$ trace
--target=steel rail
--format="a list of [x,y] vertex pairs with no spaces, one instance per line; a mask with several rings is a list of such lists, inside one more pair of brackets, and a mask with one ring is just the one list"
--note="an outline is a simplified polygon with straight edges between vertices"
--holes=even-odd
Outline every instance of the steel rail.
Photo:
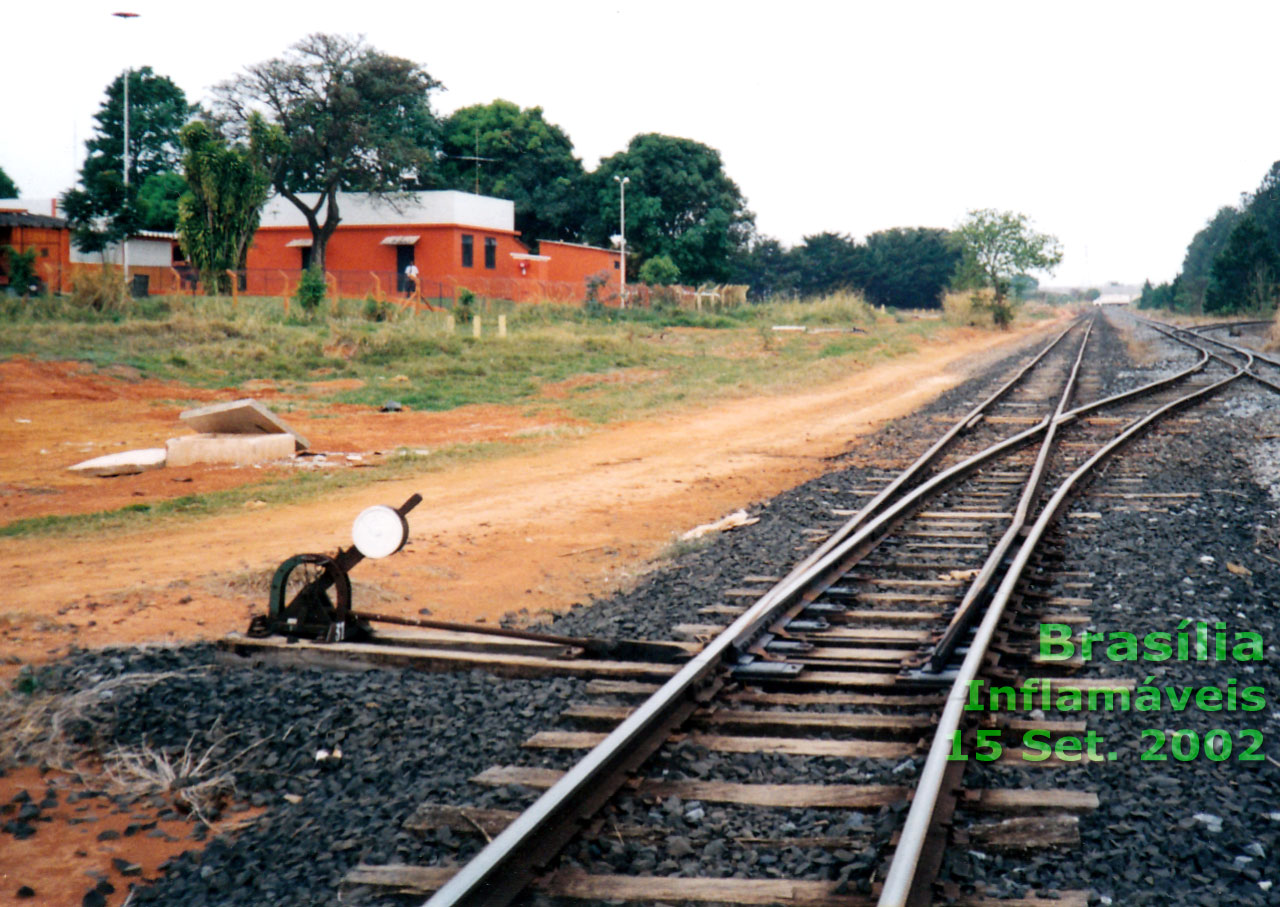
[[[1180,332],[1192,334],[1198,338],[1231,350],[1238,355],[1250,356],[1255,360],[1260,360],[1275,368],[1280,368],[1280,360],[1267,354],[1200,333],[1209,330],[1223,327],[1223,325],[1210,325],[1194,330],[1178,328],[1173,329],[1175,333]],[[1275,391],[1280,393],[1280,383],[1275,382],[1256,373],[1251,364],[1246,370],[1246,376],[1263,385]],[[1269,324],[1272,322],[1236,322],[1230,324]]]
[[798,564],[796,569],[801,569],[818,560],[876,513],[908,483],[934,462],[949,445],[963,432],[975,427],[988,409],[1004,397],[1072,331],[1080,324],[1084,316],[1079,316],[1006,382],[962,417],[927,450],[853,515],[818,548]]
[[951,688],[920,777],[878,903],[878,907],[907,907],[913,894],[920,896],[916,872],[948,767],[955,732],[959,727],[969,696],[969,688],[981,668],[994,633],[1036,547],[1049,526],[1056,520],[1075,485],[1101,462],[1160,418],[1216,392],[1245,374],[1245,368],[1228,363],[1235,373],[1161,406],[1130,424],[1096,452],[1063,481],[1030,529],[977,629]]
[[[844,538],[832,541],[805,559],[681,669],[483,849],[425,903],[429,907],[505,904],[524,887],[538,864],[555,853],[568,838],[563,828],[577,818],[583,818],[597,807],[584,804],[583,797],[607,799],[619,785],[606,781],[624,765],[635,767],[661,744],[660,730],[677,722],[678,716],[692,712],[694,700],[708,696],[705,691],[722,662],[745,651],[751,641],[776,620],[785,605],[847,552],[873,539],[878,531],[905,513],[916,502],[945,483],[956,481],[986,462],[1024,444],[1048,428],[1048,417],[1037,425],[988,448],[926,482],[874,517],[869,504],[845,524]],[[1025,368],[980,405],[984,408],[1005,394],[1029,369]],[[936,445],[908,469],[918,474],[941,449]],[[952,439],[981,413],[974,409],[947,434]],[[1075,325],[1071,325],[1033,359],[1038,363]]]
[[[698,700],[708,698],[716,669],[728,658],[744,651],[749,640],[775,621],[782,610],[813,581],[822,576],[903,516],[929,495],[960,480],[980,466],[1030,442],[1048,429],[1050,417],[977,453],[917,486],[844,540],[827,548],[820,557],[810,556],[755,603],[616,728],[425,902],[426,907],[451,907],[455,905],[501,905],[509,902],[527,883],[541,863],[552,856],[568,838],[562,826],[590,814],[620,786],[617,774],[642,763],[661,743],[662,728],[678,725],[681,713],[691,713]],[[1061,414],[1061,422],[1181,379],[1204,366],[1207,355],[1199,364],[1168,378]]]
[[1054,417],[1043,439],[1034,465],[1008,526],[969,585],[947,628],[935,646],[927,664],[927,671],[940,672],[949,661],[973,622],[980,604],[987,596],[998,575],[1007,554],[1020,537],[1042,489],[1050,457],[1053,451],[1060,422],[1075,391],[1079,373],[1093,326],[1092,320],[1087,327],[1072,368],[1054,412]]

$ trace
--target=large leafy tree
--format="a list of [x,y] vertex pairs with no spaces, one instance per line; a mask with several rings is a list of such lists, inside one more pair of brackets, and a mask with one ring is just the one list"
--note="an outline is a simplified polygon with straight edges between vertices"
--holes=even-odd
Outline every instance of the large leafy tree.
[[188,258],[198,269],[209,294],[231,290],[228,269],[242,268],[249,243],[258,226],[261,209],[270,189],[269,175],[261,162],[267,156],[278,151],[284,140],[278,129],[253,116],[250,123],[250,142],[248,146],[233,146],[209,124],[199,120],[189,124],[180,132],[184,152],[182,162],[189,190],[181,199],[178,232]]
[[14,182],[2,168],[0,168],[0,198],[17,198],[20,194],[19,189]]
[[453,113],[444,123],[440,166],[440,182],[448,187],[514,200],[516,225],[527,245],[540,239],[579,240],[582,220],[582,186],[585,173],[567,134],[558,126],[547,122],[540,107],[522,108],[511,102],[499,99],[488,104],[465,107]]
[[226,118],[233,135],[247,136],[251,114],[258,110],[279,127],[285,140],[267,162],[273,188],[302,212],[313,237],[312,267],[323,269],[327,242],[340,222],[338,191],[366,192],[375,195],[393,194],[411,184],[430,185],[436,178],[435,154],[439,138],[439,122],[431,109],[430,93],[442,86],[417,63],[371,49],[359,38],[314,33],[296,44],[282,56],[248,67],[241,75],[215,88],[219,113]]
[[107,96],[95,117],[95,133],[86,143],[87,155],[77,187],[64,194],[62,201],[70,222],[77,247],[86,252],[95,252],[139,229],[173,231],[176,218],[176,201],[184,189],[177,173],[180,152],[178,134],[192,112],[184,93],[173,81],[147,67],[129,71],[129,185],[126,191],[123,178],[124,96],[124,74],[118,77],[107,87]]
[[945,229],[916,227],[912,228],[895,228],[868,235],[856,265],[854,282],[870,302],[901,308],[939,308],[944,290],[955,273],[961,256]]
[[696,141],[657,134],[636,135],[625,150],[603,160],[588,180],[589,212],[585,230],[587,241],[604,246],[619,229],[619,186],[614,177],[626,177],[626,237],[629,267],[638,268],[644,259],[665,254],[676,266],[686,282],[724,281],[731,272],[731,258],[749,241],[754,219],[738,186],[725,173],[719,151]]
[[951,234],[962,257],[960,282],[972,286],[992,287],[995,295],[994,306],[1003,306],[1014,276],[1037,270],[1050,271],[1062,260],[1061,247],[1056,237],[1033,230],[1027,217],[1019,213],[989,209],[969,211],[967,219]]

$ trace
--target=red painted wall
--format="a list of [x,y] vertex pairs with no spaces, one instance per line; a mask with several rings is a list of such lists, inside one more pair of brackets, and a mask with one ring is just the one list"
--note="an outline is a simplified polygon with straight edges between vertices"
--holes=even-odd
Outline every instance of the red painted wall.
[[[455,225],[396,224],[377,226],[338,226],[326,249],[326,272],[337,282],[340,294],[350,296],[378,292],[389,295],[397,293],[397,246],[381,244],[388,236],[420,236],[414,247],[414,262],[418,269],[422,296],[430,298],[455,298],[458,288],[466,288],[479,295],[525,302],[581,303],[585,295],[585,280],[589,275],[606,270],[615,278],[618,252],[564,243],[542,242],[541,254],[550,257],[547,261],[513,259],[512,254],[529,254],[514,232]],[[292,240],[311,239],[306,227],[260,227],[247,254],[246,293],[269,295],[287,294],[296,284],[303,261],[302,248],[287,246]],[[472,265],[462,266],[462,236],[472,236]],[[495,241],[494,268],[485,267],[485,239]]]
[[[0,246],[11,245],[20,253],[30,249],[36,249],[35,269],[38,275],[54,292],[63,292],[69,287],[70,269],[70,230],[65,228],[15,226],[11,227],[0,227]],[[0,286],[8,285],[8,263],[6,259],[1,269]]]

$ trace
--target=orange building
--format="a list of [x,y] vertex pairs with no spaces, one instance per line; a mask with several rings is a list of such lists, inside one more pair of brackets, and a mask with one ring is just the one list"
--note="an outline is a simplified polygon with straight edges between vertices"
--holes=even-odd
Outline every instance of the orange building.
[[[588,277],[603,270],[616,275],[620,254],[613,250],[546,241],[540,243],[542,253],[533,255],[514,229],[513,201],[448,190],[413,192],[380,198],[354,192],[338,195],[340,223],[326,245],[326,277],[341,295],[410,294],[414,287],[411,268],[416,269],[418,294],[425,299],[452,300],[463,287],[480,296],[526,302],[580,302],[585,298]],[[266,207],[247,256],[244,291],[252,294],[283,295],[289,292],[311,260],[312,236],[300,211],[285,198],[275,197]],[[315,194],[301,196],[306,203],[315,204]]]
[[11,247],[18,252],[36,251],[35,266],[36,275],[51,291],[62,292],[69,283],[70,231],[65,220],[56,217],[32,213],[25,208],[0,207],[0,287],[8,287],[10,280],[11,265],[6,247]]

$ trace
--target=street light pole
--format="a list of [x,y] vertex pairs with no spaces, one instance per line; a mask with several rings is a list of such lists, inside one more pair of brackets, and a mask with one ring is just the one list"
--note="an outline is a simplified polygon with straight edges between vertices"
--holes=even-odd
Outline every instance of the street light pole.
[[[128,203],[128,189],[130,184],[129,119],[129,84],[131,73],[131,67],[127,67],[124,75],[123,88],[123,184],[125,191],[125,202]],[[128,253],[128,235],[121,239],[121,258],[126,289],[128,293],[129,270]],[[140,14],[129,12],[114,12],[112,16],[124,19],[136,18]]]
[[614,174],[614,179],[619,183],[620,189],[620,248],[621,252],[620,261],[620,307],[626,308],[626,255],[625,232],[625,187],[629,182],[629,177],[620,177]]

